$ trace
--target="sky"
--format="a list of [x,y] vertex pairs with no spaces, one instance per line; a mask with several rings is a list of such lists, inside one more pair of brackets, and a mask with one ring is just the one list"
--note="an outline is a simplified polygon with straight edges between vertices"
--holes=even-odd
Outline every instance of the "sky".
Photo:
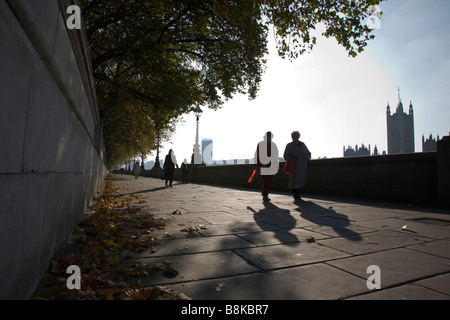
[[[270,131],[282,157],[286,144],[291,141],[291,132],[297,129],[301,134],[300,140],[304,142],[312,154],[312,159],[343,157],[343,147],[361,145],[377,147],[380,153],[387,150],[386,108],[389,103],[394,113],[398,102],[398,87],[406,111],[411,100],[414,108],[415,152],[422,152],[422,135],[445,136],[450,133],[450,0],[389,0],[380,4],[383,15],[374,32],[376,38],[370,42],[363,53],[354,58],[349,57],[346,51],[332,38],[318,37],[318,45],[311,51],[293,61],[284,60],[277,55],[274,42],[270,38],[268,61],[257,98],[250,101],[246,95],[238,95],[226,102],[222,108],[215,111],[205,107],[199,122],[199,139],[213,139],[213,160],[252,158],[258,142],[262,141],[266,131]],[[180,165],[184,158],[190,160],[195,141],[196,119],[192,112],[184,116],[170,141],[163,141],[159,154],[162,159],[172,148]],[[156,151],[146,159],[154,160]]]

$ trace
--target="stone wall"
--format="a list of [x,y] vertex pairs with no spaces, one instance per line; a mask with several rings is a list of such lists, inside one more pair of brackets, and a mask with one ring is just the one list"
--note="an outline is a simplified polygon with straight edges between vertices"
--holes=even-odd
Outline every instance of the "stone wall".
[[8,0],[0,2],[0,142],[1,148],[0,168],[0,299],[26,299],[31,295],[55,251],[59,248],[90,202],[97,189],[102,185],[107,171],[103,159],[103,149],[101,122],[97,108],[95,88],[83,30],[67,30],[66,25],[66,8],[68,1],[30,0]]
[[[449,155],[450,147],[447,139],[447,145],[442,142],[439,154],[435,152],[343,158],[312,160],[308,175],[307,184],[303,191],[310,194],[351,197],[412,204],[441,205],[448,206],[445,199],[450,199],[449,175],[450,167]],[[190,178],[192,182],[260,190],[261,182],[259,174],[250,185],[247,181],[253,171],[254,165],[228,165],[224,166],[199,166],[194,168]],[[281,162],[279,171],[273,180],[272,191],[288,192],[288,176],[281,171],[285,163]],[[175,180],[181,180],[181,170],[177,169],[175,175]]]
[[437,178],[436,153],[414,153],[408,154],[346,158],[313,161],[305,192],[317,194],[325,194],[400,202],[420,204],[435,204],[437,200]]
[[447,136],[437,142],[437,151],[438,189],[438,200],[439,204],[450,207],[450,136]]

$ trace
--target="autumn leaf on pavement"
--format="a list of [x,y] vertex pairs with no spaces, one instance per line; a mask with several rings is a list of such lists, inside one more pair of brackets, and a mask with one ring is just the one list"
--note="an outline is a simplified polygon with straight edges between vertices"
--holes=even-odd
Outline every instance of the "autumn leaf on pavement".
[[[72,248],[69,253],[59,258],[53,259],[48,270],[50,274],[48,286],[59,286],[59,291],[53,298],[67,300],[147,300],[159,299],[184,300],[189,298],[175,291],[162,287],[148,287],[132,284],[131,278],[151,277],[156,270],[168,276],[175,276],[179,274],[178,270],[171,266],[171,261],[165,261],[161,266],[149,265],[139,261],[130,260],[134,253],[148,250],[152,253],[157,251],[155,247],[161,243],[163,239],[150,235],[155,230],[165,229],[165,218],[157,218],[152,214],[140,212],[140,208],[133,207],[133,201],[142,201],[148,197],[137,195],[123,197],[116,189],[108,175],[104,187],[99,199],[92,207],[92,211],[86,213],[75,231],[80,241],[68,243]],[[76,265],[80,267],[81,273],[81,290],[71,290],[66,287],[67,275],[66,270],[69,265]],[[163,238],[169,237],[170,233],[165,232]],[[123,251],[128,249],[128,253]]]

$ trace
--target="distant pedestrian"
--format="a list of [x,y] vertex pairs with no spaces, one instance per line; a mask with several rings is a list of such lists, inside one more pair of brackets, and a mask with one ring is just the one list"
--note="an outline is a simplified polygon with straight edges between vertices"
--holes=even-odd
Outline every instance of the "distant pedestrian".
[[181,164],[182,174],[182,182],[184,183],[188,183],[189,167],[189,162],[188,164],[187,159],[184,159],[183,163]]
[[136,161],[134,165],[133,171],[135,176],[135,179],[138,179],[141,170],[139,161]]
[[287,161],[285,169],[285,172],[289,174],[289,187],[294,196],[294,200],[301,200],[301,190],[306,184],[309,162],[311,158],[311,153],[303,142],[299,140],[300,138],[300,134],[297,130],[291,133],[292,142],[288,143],[285,149],[283,157]]
[[263,201],[266,202],[272,201],[268,196],[270,191],[274,175],[278,172],[279,166],[278,158],[279,154],[276,144],[272,141],[273,135],[270,131],[265,133],[264,140],[258,143],[255,155],[255,161],[262,180],[262,191]]
[[169,187],[173,187],[173,180],[175,168],[175,165],[178,169],[178,166],[176,158],[174,153],[172,149],[170,149],[168,154],[167,154],[165,158],[164,165],[165,184],[167,187],[169,182]]

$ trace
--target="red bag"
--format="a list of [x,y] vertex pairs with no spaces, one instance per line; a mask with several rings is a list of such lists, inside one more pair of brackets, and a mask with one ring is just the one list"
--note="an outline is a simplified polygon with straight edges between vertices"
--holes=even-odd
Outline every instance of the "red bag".
[[294,173],[295,169],[295,164],[296,166],[295,160],[291,158],[291,159],[288,160],[285,165],[283,171],[284,172],[289,175]]
[[258,167],[254,169],[252,174],[248,181],[248,183],[251,183],[253,181],[254,177],[256,174],[257,173],[260,171],[260,168]]

